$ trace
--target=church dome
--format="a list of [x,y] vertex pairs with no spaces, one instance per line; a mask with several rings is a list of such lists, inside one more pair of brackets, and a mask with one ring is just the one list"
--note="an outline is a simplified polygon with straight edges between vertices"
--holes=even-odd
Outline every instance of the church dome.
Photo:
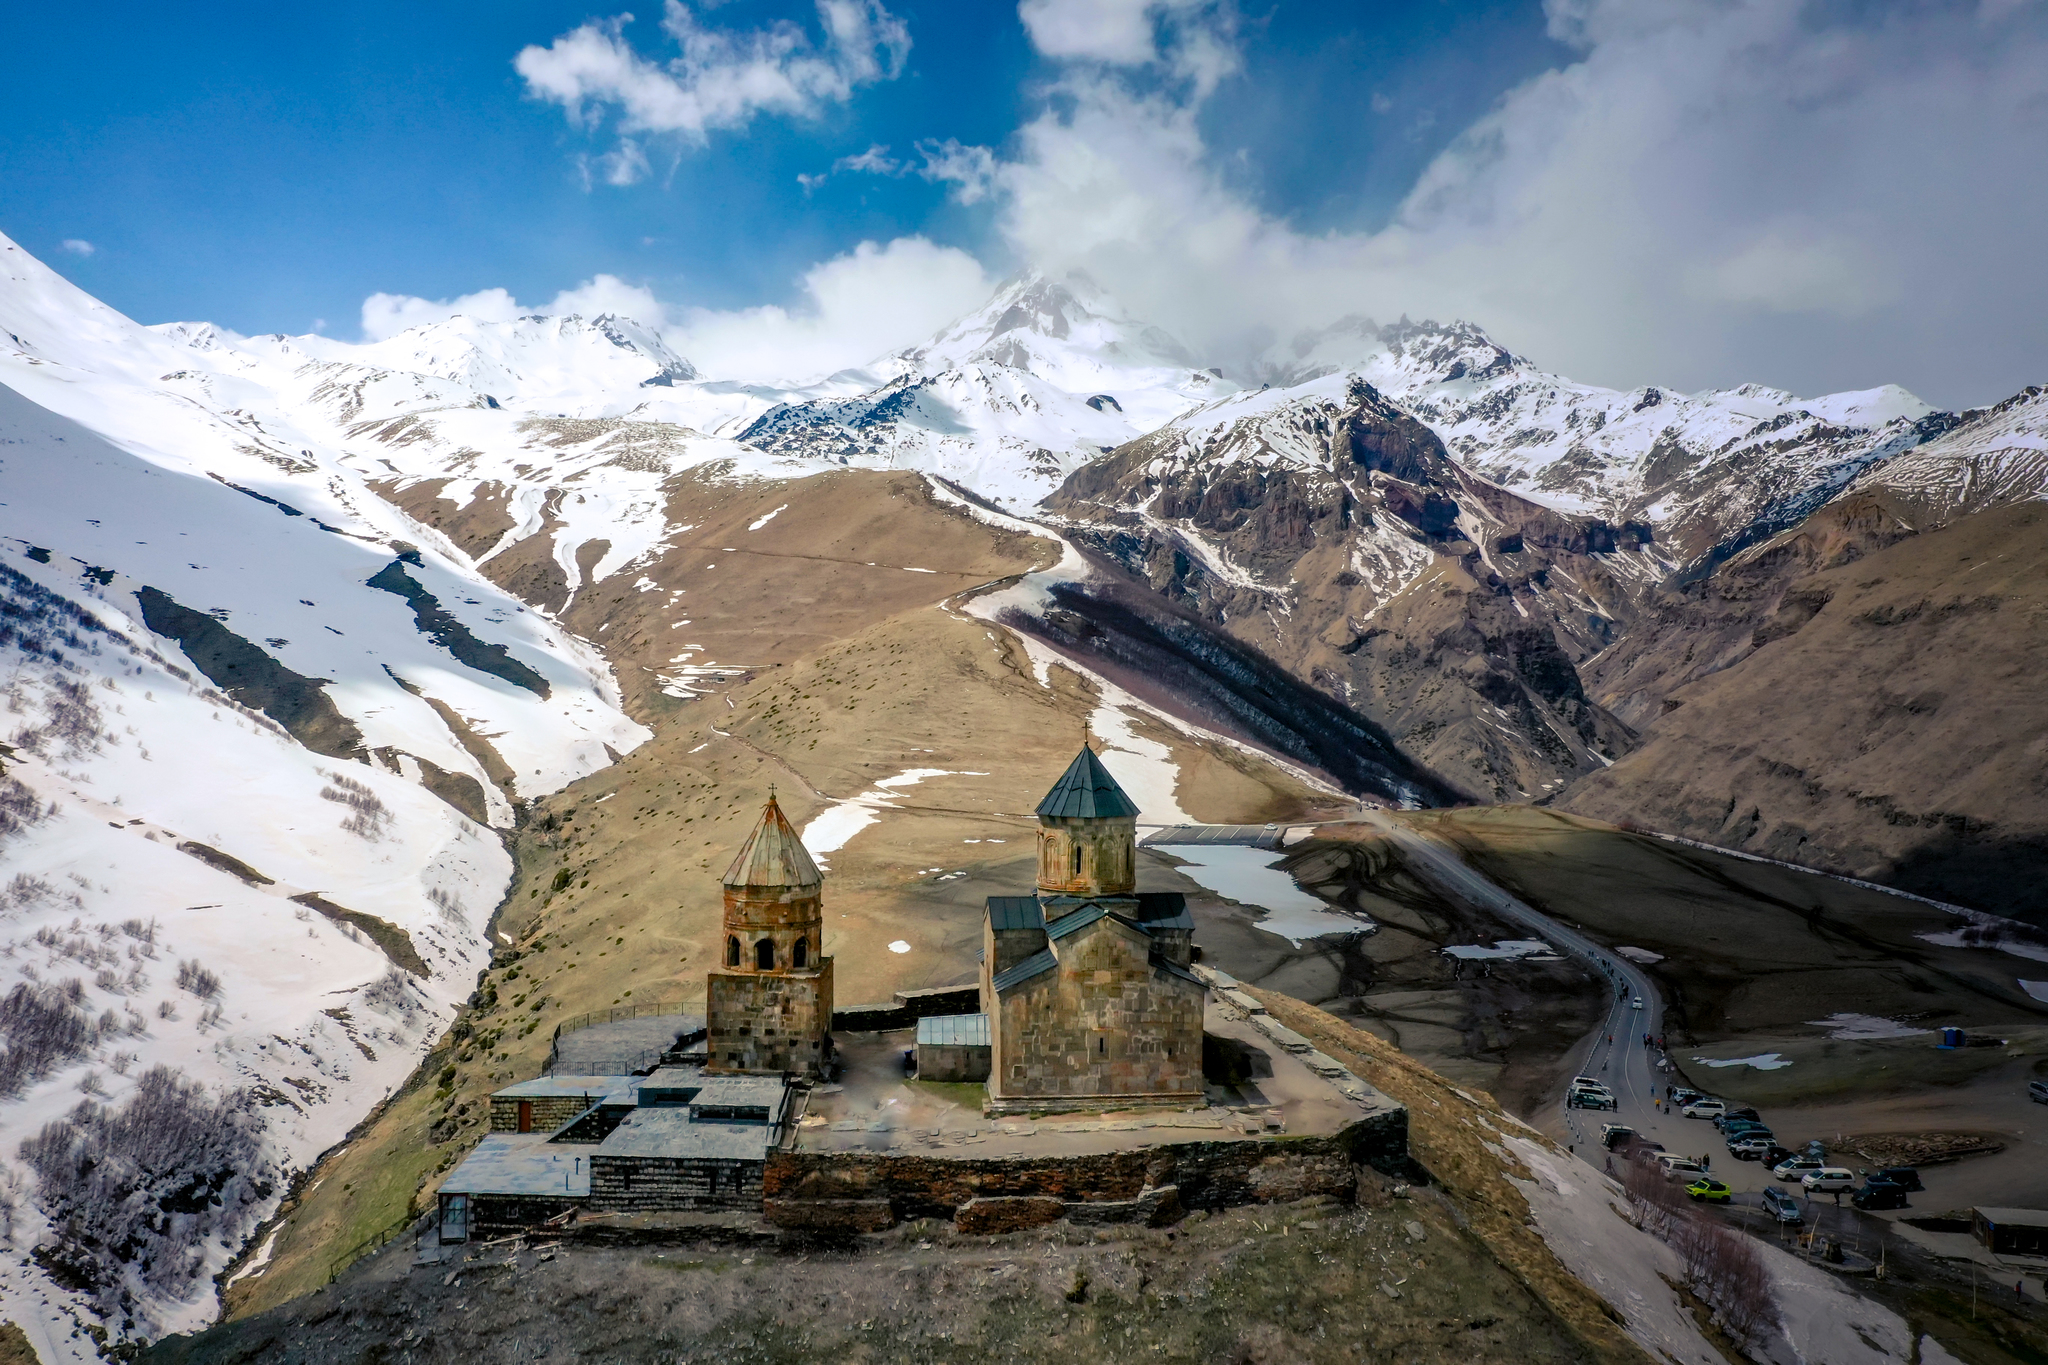
[[1140,811],[1091,749],[1084,745],[1066,771],[1037,806],[1035,813],[1041,818],[1072,819],[1135,818]]
[[772,795],[763,812],[761,822],[721,879],[725,887],[821,887],[822,874]]

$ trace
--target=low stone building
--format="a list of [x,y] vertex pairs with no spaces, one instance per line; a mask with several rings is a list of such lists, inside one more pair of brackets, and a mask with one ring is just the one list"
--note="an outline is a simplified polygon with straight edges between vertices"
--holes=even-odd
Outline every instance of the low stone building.
[[1207,989],[1191,971],[1193,922],[1179,893],[1136,893],[1136,807],[1090,748],[1085,746],[1037,807],[1040,829],[1037,891],[1028,897],[989,897],[985,915],[978,1015],[926,1020],[919,1025],[918,1067],[926,1078],[961,1074],[961,1063],[940,1040],[975,1032],[988,1037],[988,1107],[991,1113],[1155,1104],[1182,1105],[1202,1102],[1202,1025]]
[[[693,1066],[671,1066],[644,1077],[546,1077],[519,1083],[493,1096],[492,1130],[443,1183],[438,1194],[442,1242],[535,1226],[582,1206],[609,1211],[759,1209],[765,1160],[787,1134],[790,1087],[780,1076],[724,1077]],[[550,1126],[520,1128],[544,1118]]]

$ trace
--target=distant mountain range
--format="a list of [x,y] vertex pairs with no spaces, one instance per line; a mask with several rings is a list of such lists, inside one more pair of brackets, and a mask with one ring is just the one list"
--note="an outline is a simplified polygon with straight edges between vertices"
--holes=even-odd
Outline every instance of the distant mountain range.
[[[1345,321],[1227,364],[1197,354],[1083,277],[1021,276],[930,341],[799,387],[712,380],[717,358],[679,356],[654,329],[620,317],[449,318],[367,345],[127,320],[0,237],[0,562],[12,729],[0,750],[0,845],[23,872],[5,889],[19,935],[51,935],[51,961],[97,953],[141,910],[164,945],[221,975],[249,1026],[206,1034],[210,995],[115,974],[67,1005],[106,1037],[45,1061],[20,1102],[0,1107],[0,1149],[32,1135],[98,1057],[165,1065],[274,1096],[264,1149],[282,1171],[339,1138],[469,994],[510,869],[498,839],[526,802],[615,763],[679,707],[785,657],[805,635],[778,618],[713,633],[720,558],[781,515],[831,550],[778,549],[794,611],[841,610],[828,576],[875,568],[897,501],[923,490],[903,526],[971,516],[988,537],[1057,539],[1059,565],[975,600],[988,585],[908,560],[889,610],[960,601],[1083,671],[1329,786],[1377,801],[1541,800],[2048,918],[2035,854],[2048,827],[2038,690],[2048,638],[2039,590],[2011,577],[2047,541],[2048,393],[2033,387],[1991,408],[1941,413],[1895,386],[1807,399],[1755,385],[1696,393],[1592,388],[1545,372],[1467,323]],[[277,1197],[250,1190],[182,1282],[102,1285],[95,1312],[132,1312],[155,1336],[210,1312],[199,1287]],[[859,499],[797,504],[826,472],[874,485]],[[84,858],[106,871],[72,885],[52,871]],[[48,1289],[0,1282],[0,1300]]]

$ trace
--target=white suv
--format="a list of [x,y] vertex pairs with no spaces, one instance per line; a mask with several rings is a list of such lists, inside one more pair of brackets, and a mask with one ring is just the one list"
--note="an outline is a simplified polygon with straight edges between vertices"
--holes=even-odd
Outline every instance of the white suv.
[[1810,1192],[1850,1191],[1855,1187],[1856,1177],[1849,1169],[1837,1167],[1822,1167],[1804,1175],[1801,1181],[1803,1188]]

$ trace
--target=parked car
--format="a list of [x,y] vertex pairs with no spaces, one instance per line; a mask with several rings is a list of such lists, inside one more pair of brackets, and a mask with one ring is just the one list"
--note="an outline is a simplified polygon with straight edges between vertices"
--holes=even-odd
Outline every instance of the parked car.
[[1796,1154],[1776,1142],[1764,1151],[1758,1158],[1761,1165],[1767,1169],[1774,1169],[1778,1165]]
[[1806,1154],[1824,1161],[1827,1154],[1825,1146],[1821,1140],[1808,1140],[1803,1149]]
[[1854,1191],[1851,1196],[1852,1203],[1856,1208],[1869,1210],[1900,1209],[1909,1207],[1906,1189],[1894,1182],[1870,1180],[1863,1187]]
[[1615,1124],[1606,1124],[1601,1129],[1601,1144],[1610,1151],[1615,1150],[1629,1139],[1636,1136],[1635,1130],[1631,1127]]
[[1768,1133],[1741,1136],[1730,1141],[1727,1145],[1729,1152],[1739,1160],[1759,1160],[1776,1145]]
[[1845,1168],[1824,1166],[1803,1176],[1800,1183],[1806,1191],[1818,1193],[1852,1190],[1855,1186],[1856,1178],[1853,1172]]
[[1686,1105],[1700,1099],[1707,1098],[1701,1092],[1685,1087],[1674,1086],[1669,1088],[1668,1099],[1670,1103],[1681,1108]]
[[1687,1184],[1706,1175],[1705,1169],[1696,1159],[1679,1156],[1661,1163],[1667,1181]]
[[1771,1186],[1762,1191],[1761,1204],[1767,1214],[1781,1224],[1797,1224],[1803,1221],[1806,1208],[1799,1198],[1788,1191],[1776,1186]]
[[1759,1112],[1751,1107],[1740,1107],[1726,1110],[1716,1121],[1716,1126],[1725,1129],[1729,1123],[1744,1120],[1761,1123]]
[[1769,1138],[1773,1136],[1768,1129],[1753,1121],[1746,1120],[1722,1129],[1723,1141],[1731,1145],[1738,1140],[1759,1135]]
[[1612,1092],[1603,1088],[1579,1087],[1569,1092],[1567,1098],[1567,1107],[1598,1110],[1618,1110],[1618,1099]]
[[1723,1182],[1710,1178],[1702,1178],[1687,1186],[1686,1192],[1694,1201],[1728,1203],[1732,1197],[1732,1192],[1729,1186]]
[[1773,1174],[1777,1179],[1785,1181],[1799,1181],[1808,1173],[1821,1169],[1825,1164],[1824,1158],[1808,1155],[1800,1155],[1791,1157],[1773,1167]]
[[2048,1081],[2029,1081],[2028,1090],[2028,1096],[2032,1101],[2048,1104]]
[[1718,1099],[1703,1098],[1686,1105],[1682,1111],[1685,1117],[1696,1119],[1713,1119],[1725,1112],[1726,1105]]
[[1868,1179],[1873,1182],[1883,1181],[1896,1184],[1910,1192],[1921,1192],[1925,1188],[1914,1166],[1895,1166],[1880,1169],[1870,1173]]

